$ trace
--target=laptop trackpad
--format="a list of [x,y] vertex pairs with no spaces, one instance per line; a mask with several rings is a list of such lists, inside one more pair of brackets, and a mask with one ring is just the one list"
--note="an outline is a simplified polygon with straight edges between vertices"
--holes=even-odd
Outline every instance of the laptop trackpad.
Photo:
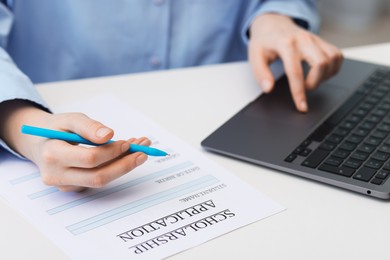
[[[278,82],[277,87],[269,94],[263,94],[249,105],[246,108],[244,115],[254,118],[258,118],[262,123],[268,123],[271,125],[282,125],[295,129],[293,130],[302,129],[308,130],[313,127],[331,111],[334,111],[337,106],[346,98],[349,92],[347,89],[328,84],[323,84],[314,91],[306,92],[307,96],[309,111],[308,113],[301,113],[296,110],[285,78]],[[284,129],[288,131],[288,128]]]

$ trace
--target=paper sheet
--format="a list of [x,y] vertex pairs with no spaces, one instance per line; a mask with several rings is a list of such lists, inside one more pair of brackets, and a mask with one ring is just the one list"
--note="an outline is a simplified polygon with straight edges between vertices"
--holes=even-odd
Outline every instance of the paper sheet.
[[[132,137],[148,136],[153,142],[152,146],[170,152],[170,157],[150,157],[145,164],[101,189],[91,189],[81,193],[63,193],[52,187],[45,186],[41,181],[38,169],[31,163],[20,160],[9,154],[0,154],[0,191],[13,207],[17,208],[35,225],[72,258],[79,259],[161,259],[198,245],[223,234],[281,211],[284,208],[252,188],[224,169],[207,159],[201,154],[164,130],[133,109],[112,97],[91,98],[83,103],[71,104],[59,110],[64,111],[80,111],[116,130],[115,139],[126,139]],[[109,109],[103,108],[100,104],[109,104]],[[245,203],[247,200],[256,203]]]

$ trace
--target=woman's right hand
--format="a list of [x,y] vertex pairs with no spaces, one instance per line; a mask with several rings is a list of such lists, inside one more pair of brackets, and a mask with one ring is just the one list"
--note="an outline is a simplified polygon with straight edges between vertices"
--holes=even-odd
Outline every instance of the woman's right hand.
[[78,191],[88,188],[99,188],[122,176],[145,162],[147,158],[146,154],[139,152],[130,154],[128,151],[132,143],[144,145],[150,145],[150,141],[145,137],[114,142],[109,144],[96,147],[87,147],[62,141],[21,134],[19,129],[24,124],[70,132],[78,134],[94,143],[102,144],[110,140],[114,134],[113,130],[81,113],[50,114],[24,101],[8,101],[7,104],[0,104],[0,111],[6,111],[1,118],[0,136],[12,148],[35,163],[40,169],[42,180],[45,184],[57,187],[62,191]]

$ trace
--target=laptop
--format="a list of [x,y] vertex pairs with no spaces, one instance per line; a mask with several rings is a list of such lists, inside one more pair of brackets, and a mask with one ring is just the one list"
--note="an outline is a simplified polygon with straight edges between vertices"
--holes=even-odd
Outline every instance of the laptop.
[[340,71],[335,77],[320,85],[316,90],[307,93],[309,112],[305,114],[297,112],[294,106],[286,77],[282,77],[277,81],[273,92],[260,96],[236,114],[202,141],[201,145],[207,150],[316,181],[381,199],[390,199],[390,67],[346,59]]

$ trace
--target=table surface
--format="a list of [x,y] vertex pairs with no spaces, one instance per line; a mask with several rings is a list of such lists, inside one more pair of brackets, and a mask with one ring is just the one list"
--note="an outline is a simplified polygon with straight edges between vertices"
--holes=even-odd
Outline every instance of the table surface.
[[[141,111],[147,116],[203,153],[203,155],[213,160],[276,201],[288,208],[284,212],[234,231],[172,257],[172,259],[208,259],[212,257],[223,259],[294,259],[382,259],[388,251],[390,242],[390,208],[389,202],[371,198],[301,178],[207,152],[200,147],[200,142],[209,134],[260,93],[247,63],[242,62],[150,73],[146,73],[42,84],[36,87],[48,103],[53,106],[83,99],[94,94],[111,93]],[[0,259],[67,259],[67,255],[36,229],[18,212],[8,205],[4,199],[0,199],[0,243],[1,247]],[[390,43],[345,49],[344,56],[390,66]],[[157,109],[149,104],[154,104],[165,109]]]

